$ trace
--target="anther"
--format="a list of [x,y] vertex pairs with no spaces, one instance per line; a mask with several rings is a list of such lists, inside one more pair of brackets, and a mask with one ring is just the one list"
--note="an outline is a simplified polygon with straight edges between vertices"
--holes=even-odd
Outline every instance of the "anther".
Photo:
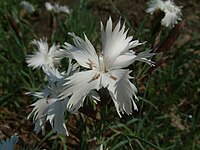
[[100,74],[95,74],[89,82],[96,80],[100,77]]
[[90,69],[93,69],[93,62],[89,59],[88,58],[89,64],[87,61],[86,64],[88,64]]
[[111,75],[110,78],[114,80],[117,80],[117,78]]

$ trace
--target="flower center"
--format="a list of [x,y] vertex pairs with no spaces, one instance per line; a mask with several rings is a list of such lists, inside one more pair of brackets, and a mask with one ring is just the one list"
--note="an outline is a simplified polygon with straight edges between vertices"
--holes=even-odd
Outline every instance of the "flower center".
[[95,63],[91,60],[89,58],[87,63],[90,69],[94,70],[98,70],[99,72],[104,73],[108,72],[106,68],[106,66],[104,62],[103,57],[102,55],[99,55],[98,60],[98,64]]
[[[99,54],[98,61],[98,65],[94,63],[94,62],[89,59],[88,58],[89,63],[88,61],[87,63],[90,69],[93,69],[97,71],[98,69],[98,71],[92,78],[89,82],[91,82],[95,80],[100,79],[98,78],[102,75],[100,74],[105,74],[109,71],[106,69],[106,66],[104,62],[102,54]],[[117,80],[117,78],[115,76],[111,75],[110,74],[110,78],[113,80]]]
[[44,53],[44,58],[45,62],[50,63],[52,60],[51,56],[47,53],[45,55]]

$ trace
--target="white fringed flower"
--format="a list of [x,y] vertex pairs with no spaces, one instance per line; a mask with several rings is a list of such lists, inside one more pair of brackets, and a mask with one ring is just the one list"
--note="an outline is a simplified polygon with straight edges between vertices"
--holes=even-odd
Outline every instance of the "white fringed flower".
[[53,11],[55,13],[59,13],[64,12],[62,13],[70,14],[71,11],[70,11],[69,7],[65,5],[63,6],[62,6],[57,3],[52,4],[48,2],[47,3],[46,1],[45,6],[48,11]]
[[151,14],[153,14],[156,10],[160,10],[164,12],[165,14],[164,18],[161,20],[161,24],[167,27],[171,27],[172,25],[172,27],[176,24],[177,24],[179,20],[183,20],[181,18],[182,14],[181,11],[181,7],[175,5],[175,3],[171,0],[164,1],[160,0],[151,0],[149,4],[148,3],[148,7],[147,12]]
[[30,118],[33,114],[33,121],[35,122],[35,126],[34,130],[37,134],[40,130],[42,130],[44,135],[45,124],[48,120],[49,121],[54,131],[58,133],[59,134],[64,134],[68,135],[68,132],[64,122],[64,114],[68,100],[67,96],[65,99],[59,100],[58,96],[60,88],[64,82],[64,77],[57,71],[59,70],[48,70],[48,84],[44,86],[42,92],[36,92],[30,94],[40,99],[31,105],[31,106],[35,106],[34,107],[32,111],[29,115],[28,118]]
[[42,68],[45,73],[50,68],[55,68],[55,65],[58,64],[59,64],[60,60],[64,57],[63,53],[59,48],[61,47],[58,45],[54,44],[49,48],[48,46],[47,39],[45,38],[38,40],[33,40],[32,43],[34,45],[37,47],[38,51],[35,51],[33,55],[28,55],[27,59],[26,57],[26,62],[27,62],[29,67],[38,68]]
[[30,13],[35,12],[35,8],[34,7],[30,2],[26,1],[21,1],[20,4],[20,6],[28,12]]
[[97,54],[93,46],[84,34],[85,40],[84,40],[72,33],[69,34],[73,37],[74,46],[68,43],[65,43],[65,48],[71,57],[77,61],[81,66],[88,70],[75,73],[71,76],[66,79],[66,83],[64,84],[64,88],[61,93],[61,97],[65,98],[71,95],[67,107],[72,111],[76,111],[83,105],[84,99],[90,91],[94,89],[98,90],[103,87],[108,89],[114,103],[117,111],[121,118],[121,113],[125,112],[128,114],[132,114],[132,107],[137,111],[137,107],[134,101],[133,96],[137,99],[136,93],[137,91],[136,87],[128,80],[132,77],[129,76],[130,71],[127,69],[121,69],[128,66],[137,60],[145,62],[152,66],[152,60],[146,59],[154,55],[154,54],[149,51],[145,51],[136,55],[131,49],[139,45],[143,44],[136,40],[131,40],[133,39],[132,35],[127,37],[128,30],[125,30],[125,24],[121,25],[120,20],[114,29],[112,29],[112,21],[110,17],[107,23],[105,31],[102,22],[101,25],[102,49],[102,53]]
[[67,108],[66,108],[68,101],[68,97],[67,97],[63,99],[59,99],[60,88],[61,88],[65,81],[64,82],[64,77],[68,76],[73,74],[79,70],[78,65],[77,63],[73,64],[71,59],[69,59],[68,67],[67,72],[63,72],[61,73],[56,69],[49,68],[46,72],[48,81],[48,84],[44,86],[44,87],[41,92],[38,92],[28,93],[38,98],[39,100],[32,104],[31,106],[35,106],[34,107],[32,111],[28,116],[29,119],[33,114],[33,121],[35,122],[35,126],[34,130],[37,134],[41,129],[43,133],[44,135],[45,128],[45,124],[48,120],[49,121],[54,131],[58,133],[59,134],[63,134],[68,135],[68,132],[64,122],[64,112],[65,112]]

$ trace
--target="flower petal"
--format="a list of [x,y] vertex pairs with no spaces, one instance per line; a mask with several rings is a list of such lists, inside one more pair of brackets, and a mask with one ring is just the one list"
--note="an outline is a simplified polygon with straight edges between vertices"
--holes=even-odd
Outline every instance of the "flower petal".
[[121,55],[118,57],[116,59],[112,64],[110,67],[111,69],[120,68],[124,68],[128,66],[133,63],[134,58],[138,56],[136,55],[132,52],[131,51],[126,53],[122,55]]
[[95,89],[99,90],[100,86],[100,74],[97,72],[93,70],[88,70],[90,71],[84,71],[76,73],[75,73],[71,76],[65,79],[68,81],[64,84],[64,87],[60,94],[61,98],[62,99],[72,95],[67,104],[67,107],[70,111],[75,112],[82,106],[83,106],[84,99],[91,90]]
[[114,81],[110,80],[108,87],[108,89],[112,98],[119,116],[122,117],[121,114],[122,112],[122,115],[125,111],[128,115],[132,114],[132,105],[135,111],[136,109],[137,111],[137,107],[133,99],[133,95],[135,99],[137,99],[136,92],[137,94],[137,89],[129,80],[130,76],[129,75],[130,71],[129,70],[119,69],[114,69],[116,70],[112,70],[112,76],[116,77],[117,81]]
[[164,3],[162,0],[151,0],[148,4],[148,9],[145,11],[148,13],[153,14],[154,12],[162,7]]
[[[34,54],[32,55],[28,55],[28,58],[27,56],[26,61],[28,65],[28,67],[33,67],[33,69],[42,67],[42,66],[46,65],[46,60],[45,62],[44,55],[42,53],[38,52],[34,52]],[[52,66],[52,64],[49,65]]]
[[48,47],[47,38],[43,38],[45,37],[42,38],[39,40],[34,39],[34,40],[30,42],[37,47],[39,51],[39,52],[44,53],[48,52]]
[[147,58],[150,58],[156,54],[157,53],[151,53],[150,54],[151,50],[149,50],[141,52],[138,54],[137,55],[132,61],[132,62],[137,61],[139,61],[144,62],[150,65],[150,66],[154,66],[154,62]]
[[181,21],[181,17],[176,14],[172,12],[167,12],[169,13],[166,13],[164,17],[161,21],[161,24],[167,27],[172,27],[176,24],[177,24],[180,19]]
[[153,63],[150,59],[146,59],[149,58],[155,55],[155,53],[149,53],[152,51],[148,50],[150,51],[145,51],[140,53],[137,55],[136,56],[135,52],[131,51],[128,52],[122,55],[121,55],[118,57],[117,58],[112,64],[110,68],[113,69],[120,68],[124,68],[128,66],[133,63],[133,62],[137,60],[138,61],[146,62],[148,64],[152,66],[153,64],[154,66],[154,61]]
[[18,142],[19,138],[16,133],[15,135],[14,133],[14,135],[9,138],[10,139],[2,140],[0,142],[0,150],[14,150],[14,145]]
[[69,57],[73,58],[74,59],[82,66],[86,68],[91,68],[90,64],[93,63],[97,65],[98,65],[98,57],[95,50],[93,46],[86,36],[87,35],[83,35],[85,36],[85,40],[84,40],[77,36],[73,33],[69,33],[73,38],[74,46],[70,44],[65,42],[65,44],[64,48],[67,49],[67,53],[69,53]]
[[111,17],[110,17],[106,25],[106,29],[104,30],[102,22],[101,24],[102,48],[104,60],[105,63],[107,68],[109,68],[117,57],[120,55],[125,53],[128,52],[128,51],[132,44],[132,36],[128,36],[127,38],[127,34],[128,30],[125,31],[125,24],[121,25],[120,19],[113,31],[112,30],[112,22]]
[[35,126],[34,131],[36,131],[36,133],[39,133],[40,130],[43,130],[43,135],[44,133],[44,129],[45,123],[49,120],[50,123],[54,131],[55,131],[59,134],[64,134],[68,135],[68,132],[64,123],[64,112],[66,109],[66,107],[68,99],[63,100],[61,101],[57,99],[45,98],[44,98],[37,101],[33,104],[30,106],[34,106],[33,110],[32,111],[28,116],[28,120],[33,114],[33,121],[35,122]]
[[51,125],[54,130],[55,131],[59,134],[64,134],[68,135],[68,132],[64,122],[64,113],[66,109],[66,107],[68,100],[60,100],[62,101],[57,101],[49,106],[49,110],[48,112],[47,119],[45,120],[49,120],[49,121]]

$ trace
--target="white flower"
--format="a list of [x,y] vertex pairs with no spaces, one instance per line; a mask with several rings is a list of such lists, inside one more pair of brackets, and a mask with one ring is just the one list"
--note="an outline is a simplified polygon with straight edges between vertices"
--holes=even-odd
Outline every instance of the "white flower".
[[44,86],[42,92],[38,92],[30,93],[33,95],[38,98],[40,99],[31,105],[31,106],[35,106],[34,107],[32,111],[29,115],[28,118],[30,118],[33,114],[33,121],[35,122],[35,126],[34,130],[37,133],[42,129],[44,135],[45,124],[48,120],[49,121],[54,131],[58,133],[59,134],[64,134],[68,135],[68,132],[64,122],[64,114],[68,100],[68,98],[66,98],[61,100],[60,101],[58,96],[61,85],[64,83],[64,77],[57,71],[59,70],[48,70],[48,84]]
[[31,13],[34,12],[35,12],[35,8],[34,7],[30,2],[26,1],[21,1],[20,4],[21,7],[27,11]]
[[54,10],[57,14],[58,13],[62,12],[68,14],[70,13],[70,10],[68,6],[60,6],[60,5],[56,3],[55,6]]
[[45,6],[48,11],[53,11],[54,6],[50,3],[48,1],[47,3],[46,1]]
[[48,2],[47,3],[46,1],[45,6],[48,11],[53,11],[55,13],[59,13],[64,12],[62,13],[70,14],[71,11],[70,11],[69,7],[64,5],[65,6],[61,6],[57,3],[52,4]]
[[161,20],[161,24],[167,27],[173,26],[178,23],[179,20],[181,20],[182,13],[181,12],[181,7],[175,5],[175,3],[171,0],[164,1],[160,0],[151,0],[149,4],[147,5],[149,5],[147,11],[148,13],[153,14],[155,11],[160,10],[164,12],[165,14],[164,18]]
[[57,69],[53,68],[48,68],[46,71],[48,82],[48,84],[44,86],[44,87],[41,92],[38,92],[28,93],[40,99],[30,106],[34,106],[33,111],[29,114],[28,118],[30,118],[33,114],[33,121],[35,122],[35,126],[34,130],[37,134],[40,130],[42,130],[44,135],[45,128],[45,124],[48,120],[49,121],[54,131],[55,131],[59,134],[64,134],[68,135],[68,132],[64,123],[64,114],[68,100],[68,98],[65,98],[60,100],[59,97],[60,89],[64,83],[64,77],[67,76],[71,75],[76,72],[77,72],[79,68],[77,63],[73,64],[71,59],[69,59],[68,62],[68,67],[67,72],[63,72],[61,74]]
[[29,67],[38,68],[42,67],[43,71],[46,72],[50,68],[55,68],[55,65],[59,63],[62,58],[63,56],[64,58],[62,51],[59,49],[59,45],[54,44],[49,48],[48,46],[47,39],[43,38],[44,39],[37,40],[33,40],[32,43],[33,44],[37,47],[38,51],[35,51],[33,55],[28,55],[26,62],[27,62]]
[[112,21],[110,17],[107,23],[105,31],[102,22],[101,25],[102,49],[102,53],[97,54],[93,46],[90,42],[85,35],[85,40],[82,39],[74,34],[70,34],[73,38],[74,46],[68,43],[65,43],[65,47],[70,56],[75,59],[81,66],[88,69],[88,70],[75,73],[71,76],[65,79],[67,80],[61,93],[61,97],[64,98],[72,95],[67,104],[68,109],[72,111],[76,111],[83,105],[84,99],[90,91],[94,89],[98,90],[103,87],[108,89],[116,108],[119,115],[121,117],[121,113],[132,114],[132,107],[137,111],[137,107],[133,99],[133,95],[137,100],[137,96],[135,94],[137,91],[136,87],[128,80],[132,77],[129,76],[130,71],[127,69],[121,69],[130,65],[136,60],[142,61],[147,63],[151,65],[153,63],[148,58],[155,55],[149,51],[142,52],[137,55],[133,51],[129,50],[141,44],[138,40],[131,40],[133,39],[132,35],[127,37],[128,30],[125,31],[125,24],[121,25],[120,20],[114,29],[112,31]]
[[15,135],[11,136],[11,138],[10,139],[2,140],[0,142],[0,150],[14,150],[14,146],[17,142],[18,141],[18,137],[16,133]]

